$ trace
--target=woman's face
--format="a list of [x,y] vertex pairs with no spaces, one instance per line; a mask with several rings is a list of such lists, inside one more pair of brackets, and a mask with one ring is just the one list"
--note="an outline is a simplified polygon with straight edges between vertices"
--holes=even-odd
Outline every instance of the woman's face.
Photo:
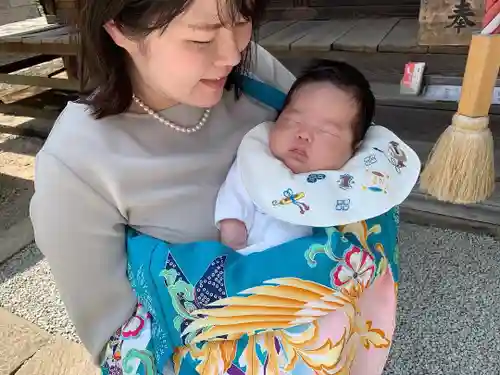
[[230,19],[223,11],[221,0],[195,0],[187,10],[171,22],[165,31],[157,30],[141,40],[127,37],[111,22],[106,25],[106,29],[116,43],[128,52],[133,63],[131,74],[136,94],[151,107],[158,110],[179,103],[205,108],[215,105],[221,98],[225,82],[233,67],[241,61],[241,52],[248,46],[252,32],[252,25],[242,18],[232,25],[222,25],[221,20]]

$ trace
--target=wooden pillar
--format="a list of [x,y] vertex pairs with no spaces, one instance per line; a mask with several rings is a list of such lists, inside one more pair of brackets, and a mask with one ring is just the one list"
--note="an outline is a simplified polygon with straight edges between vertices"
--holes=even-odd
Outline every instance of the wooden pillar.
[[492,96],[499,70],[500,62],[500,35],[478,35],[473,37],[468,56],[466,68],[463,81],[461,97],[458,109],[459,114],[474,118],[481,117],[487,117],[488,115],[492,100]]

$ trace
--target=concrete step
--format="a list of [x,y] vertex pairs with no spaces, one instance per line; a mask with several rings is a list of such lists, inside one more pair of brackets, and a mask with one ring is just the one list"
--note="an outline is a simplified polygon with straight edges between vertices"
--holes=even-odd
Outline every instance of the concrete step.
[[9,375],[14,373],[18,369],[41,348],[49,343],[51,339],[50,335],[36,326],[13,314],[4,309],[0,308],[0,351],[1,355],[0,362],[0,374]]
[[0,359],[0,374],[11,375],[97,375],[102,372],[92,363],[89,355],[81,345],[58,336],[53,336],[31,323],[4,309],[0,308],[0,351],[2,355]]
[[[455,205],[437,201],[431,197],[426,196],[418,191],[414,191],[406,201],[400,206],[401,217],[401,221],[412,223],[424,226],[432,226],[444,229],[448,229],[481,234],[486,234],[500,239],[500,207],[497,205],[491,205],[487,203],[481,203],[473,205]],[[497,193],[500,189],[497,183]]]
[[[423,225],[432,225],[444,228],[475,232],[486,233],[495,236],[500,236],[500,183],[497,178],[496,189],[490,198],[477,204],[463,205],[457,205],[436,200],[436,199],[421,192],[418,185],[414,188],[412,193],[405,202],[401,205],[402,219],[406,221],[412,222]],[[433,142],[408,140],[408,144],[416,151],[420,158],[423,164],[426,162],[428,155],[433,146]],[[500,149],[496,149],[495,156],[496,176],[500,176]]]

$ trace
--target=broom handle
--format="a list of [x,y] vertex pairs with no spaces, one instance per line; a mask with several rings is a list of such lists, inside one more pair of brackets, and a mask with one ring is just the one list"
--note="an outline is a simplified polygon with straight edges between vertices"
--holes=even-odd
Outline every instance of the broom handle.
[[473,35],[469,50],[458,109],[458,113],[470,117],[484,117],[488,115],[492,100],[492,96],[499,70],[500,62],[500,35]]

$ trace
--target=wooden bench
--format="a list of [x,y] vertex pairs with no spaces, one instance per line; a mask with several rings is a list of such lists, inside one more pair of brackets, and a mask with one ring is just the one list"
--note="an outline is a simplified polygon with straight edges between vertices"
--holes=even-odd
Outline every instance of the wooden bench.
[[[78,79],[78,68],[70,74],[63,68],[62,64],[50,63],[49,66],[56,66],[55,70],[49,70],[42,76],[29,73],[30,68],[58,59],[76,59],[80,54],[79,34],[71,27],[48,23],[45,16],[33,19],[22,21],[0,26],[0,84],[7,85],[16,85],[33,88],[30,90],[22,89],[34,95],[42,95],[50,89],[63,90],[69,92],[81,92],[84,85],[83,80]],[[25,98],[21,95],[13,95],[17,99],[21,97],[26,100],[10,103],[10,91],[7,100],[4,91],[0,101],[0,112],[7,114],[12,114],[36,117],[42,116],[51,118],[57,115],[57,111],[51,111],[44,108],[35,108],[42,105],[43,100],[39,98]]]
[[462,77],[464,71],[468,48],[455,46],[425,46],[417,44],[417,36],[419,25],[417,18],[388,17],[384,18],[363,18],[290,21],[286,20],[270,21],[263,24],[258,31],[258,42],[287,65],[293,66],[306,64],[309,59],[315,57],[341,60],[351,63],[363,72],[369,80],[399,83],[406,63],[410,61],[426,62],[427,68],[425,74]]
[[[43,24],[38,27],[30,30],[11,34],[1,35],[4,31],[0,26],[0,52],[21,53],[41,53],[53,55],[58,55],[62,56],[67,55],[73,56],[77,54],[79,49],[78,46],[79,38],[77,33],[68,26],[63,26],[55,24]],[[12,30],[7,26],[7,31]]]
[[259,30],[259,43],[266,48],[275,52],[295,52],[295,55],[306,54],[313,52],[342,51],[376,53],[414,53],[423,54],[427,53],[448,54],[467,54],[468,48],[459,46],[425,46],[417,44],[417,35],[419,27],[418,19],[412,18],[390,17],[386,18],[367,18],[297,21],[271,21],[263,24]]

